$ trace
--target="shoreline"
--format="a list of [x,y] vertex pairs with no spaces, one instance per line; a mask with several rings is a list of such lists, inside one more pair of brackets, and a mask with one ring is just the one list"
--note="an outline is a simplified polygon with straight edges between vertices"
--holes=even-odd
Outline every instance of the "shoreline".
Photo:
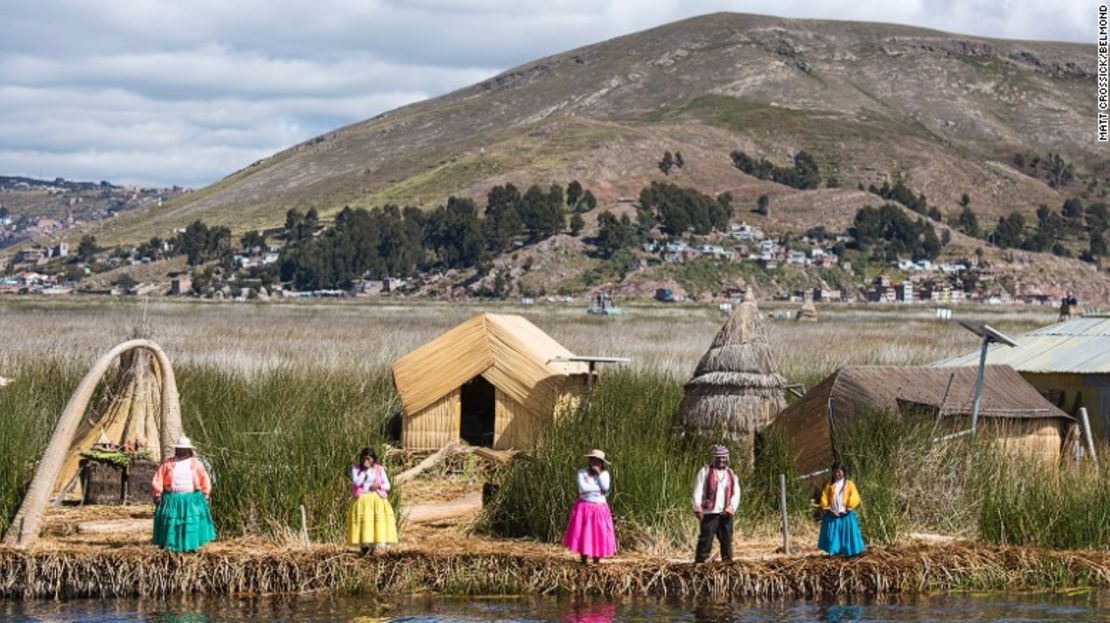
[[0,549],[0,596],[6,599],[156,597],[196,594],[217,595],[253,595],[331,592],[374,594],[438,594],[448,596],[577,594],[604,597],[816,598],[931,593],[955,591],[1056,591],[1110,588],[1110,551],[1058,551],[973,544],[880,546],[851,561],[811,555],[697,564],[653,558],[619,558],[583,568],[577,561],[540,555],[486,552],[440,553],[416,550],[386,551],[365,559],[347,547],[321,545],[305,549],[261,549],[256,547],[181,555],[148,548]]

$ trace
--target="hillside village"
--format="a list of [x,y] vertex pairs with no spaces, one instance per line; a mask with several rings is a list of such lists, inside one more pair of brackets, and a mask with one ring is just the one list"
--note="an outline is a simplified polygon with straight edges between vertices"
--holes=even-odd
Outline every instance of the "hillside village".
[[149,188],[115,185],[108,182],[80,182],[57,178],[51,181],[22,177],[0,176],[0,250],[25,241],[51,239],[56,241],[54,245],[40,246],[27,252],[21,260],[34,264],[39,260],[65,256],[67,245],[62,238],[68,230],[112,218],[121,213],[159,207],[166,201],[184,194],[187,190],[178,186],[167,188]]
[[[863,240],[860,226],[834,232],[818,226],[799,235],[754,225],[755,219],[773,224],[765,203],[745,215],[728,205],[728,217],[700,233],[667,231],[675,217],[665,200],[653,217],[645,212],[648,196],[616,206],[592,208],[581,199],[589,192],[571,184],[566,193],[553,185],[550,196],[528,189],[543,207],[558,199],[552,228],[541,236],[529,235],[531,225],[523,224],[500,249],[491,244],[495,188],[481,221],[480,245],[499,252],[452,265],[430,261],[391,273],[377,266],[334,282],[297,283],[296,251],[336,233],[337,225],[321,223],[315,215],[290,211],[285,227],[248,232],[235,241],[227,228],[206,226],[200,221],[140,245],[101,250],[89,235],[73,250],[67,243],[26,245],[10,257],[0,281],[0,295],[55,295],[168,296],[244,300],[333,297],[517,298],[530,303],[538,298],[555,302],[588,301],[601,294],[615,298],[679,302],[728,302],[750,285],[757,285],[779,300],[792,302],[957,305],[962,303],[1053,305],[1072,294],[1067,283],[1025,280],[997,266],[1029,266],[1037,254],[1015,249],[998,250],[986,244],[964,257],[916,249],[905,255],[895,253],[890,239]],[[568,249],[586,264],[578,274],[544,275]],[[657,192],[717,206],[732,202],[672,185]],[[443,248],[421,250],[431,256],[446,256]],[[518,208],[523,209],[523,197],[510,185]],[[951,240],[952,232],[938,223],[944,234],[933,238]],[[896,217],[894,226],[912,221]],[[913,213],[904,207],[890,214]],[[629,216],[636,212],[639,227]]]

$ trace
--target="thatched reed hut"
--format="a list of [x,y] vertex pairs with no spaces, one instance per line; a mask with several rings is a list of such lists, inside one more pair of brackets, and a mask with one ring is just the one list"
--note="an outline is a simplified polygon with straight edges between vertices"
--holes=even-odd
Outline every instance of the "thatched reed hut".
[[812,300],[806,300],[797,313],[795,318],[797,321],[808,322],[818,322],[818,313]]
[[[767,434],[781,434],[795,458],[795,464],[801,473],[808,474],[827,468],[838,455],[838,448],[848,440],[838,437],[837,426],[853,418],[881,413],[925,418],[931,423],[940,417],[939,433],[969,429],[977,368],[954,368],[871,366],[852,366],[839,369],[805,394],[800,400],[784,410],[767,430]],[[979,435],[1000,441],[1006,446],[1046,460],[1057,460],[1067,445],[1074,442],[1075,420],[1047,401],[1010,366],[992,365],[986,367],[979,416]]]
[[558,409],[572,403],[584,392],[588,382],[588,365],[580,362],[557,361],[575,356],[524,317],[515,315],[480,314],[396,360],[392,374],[403,405],[401,441],[406,448],[423,450],[436,449],[459,440],[475,445],[504,449],[531,448]]
[[785,407],[784,392],[786,381],[777,371],[773,353],[755,300],[749,291],[735,313],[726,321],[698,365],[693,378],[685,386],[685,392],[678,414],[679,425],[686,431],[697,431],[720,437],[736,448],[734,455],[737,461],[753,462],[755,436]]
[[[157,344],[147,339],[133,339],[120,344],[98,359],[82,379],[61,414],[24,498],[5,535],[3,543],[8,546],[27,547],[37,539],[43,515],[50,501],[74,492],[79,484],[80,452],[91,449],[97,441],[108,441],[117,446],[133,446],[135,451],[147,451],[155,462],[174,453],[172,445],[182,434],[179,398],[175,378],[169,358]],[[118,373],[108,381],[109,390],[86,418],[86,412],[97,387],[119,359]],[[153,473],[148,471],[143,477],[148,485]],[[121,497],[127,488],[121,480]]]

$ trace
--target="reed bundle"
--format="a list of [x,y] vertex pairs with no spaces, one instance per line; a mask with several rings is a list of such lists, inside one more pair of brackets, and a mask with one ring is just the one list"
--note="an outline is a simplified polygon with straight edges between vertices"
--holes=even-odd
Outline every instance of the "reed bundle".
[[254,548],[187,555],[171,554],[148,548],[131,548],[109,551],[0,550],[0,596],[22,598],[161,596],[177,594],[270,594],[335,590],[370,593],[432,592],[451,595],[538,594],[587,594],[608,597],[811,598],[966,590],[1051,590],[1110,587],[1110,553],[1093,551],[1052,552],[1043,549],[958,545],[876,549],[852,561],[814,556],[693,565],[655,560],[621,561],[586,567],[568,559],[506,553],[430,553],[398,550],[363,559],[351,551],[323,545],[309,550],[262,550]]

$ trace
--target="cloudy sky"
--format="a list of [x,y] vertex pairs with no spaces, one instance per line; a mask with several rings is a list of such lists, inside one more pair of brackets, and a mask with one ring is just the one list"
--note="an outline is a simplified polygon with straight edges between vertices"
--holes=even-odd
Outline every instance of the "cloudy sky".
[[329,130],[393,108],[461,87],[538,57],[691,16],[717,11],[734,11],[800,17],[896,22],[992,37],[1093,42],[1095,0],[813,0],[792,2],[784,0],[363,0],[0,0],[0,174],[158,185],[203,186],[273,152]]

